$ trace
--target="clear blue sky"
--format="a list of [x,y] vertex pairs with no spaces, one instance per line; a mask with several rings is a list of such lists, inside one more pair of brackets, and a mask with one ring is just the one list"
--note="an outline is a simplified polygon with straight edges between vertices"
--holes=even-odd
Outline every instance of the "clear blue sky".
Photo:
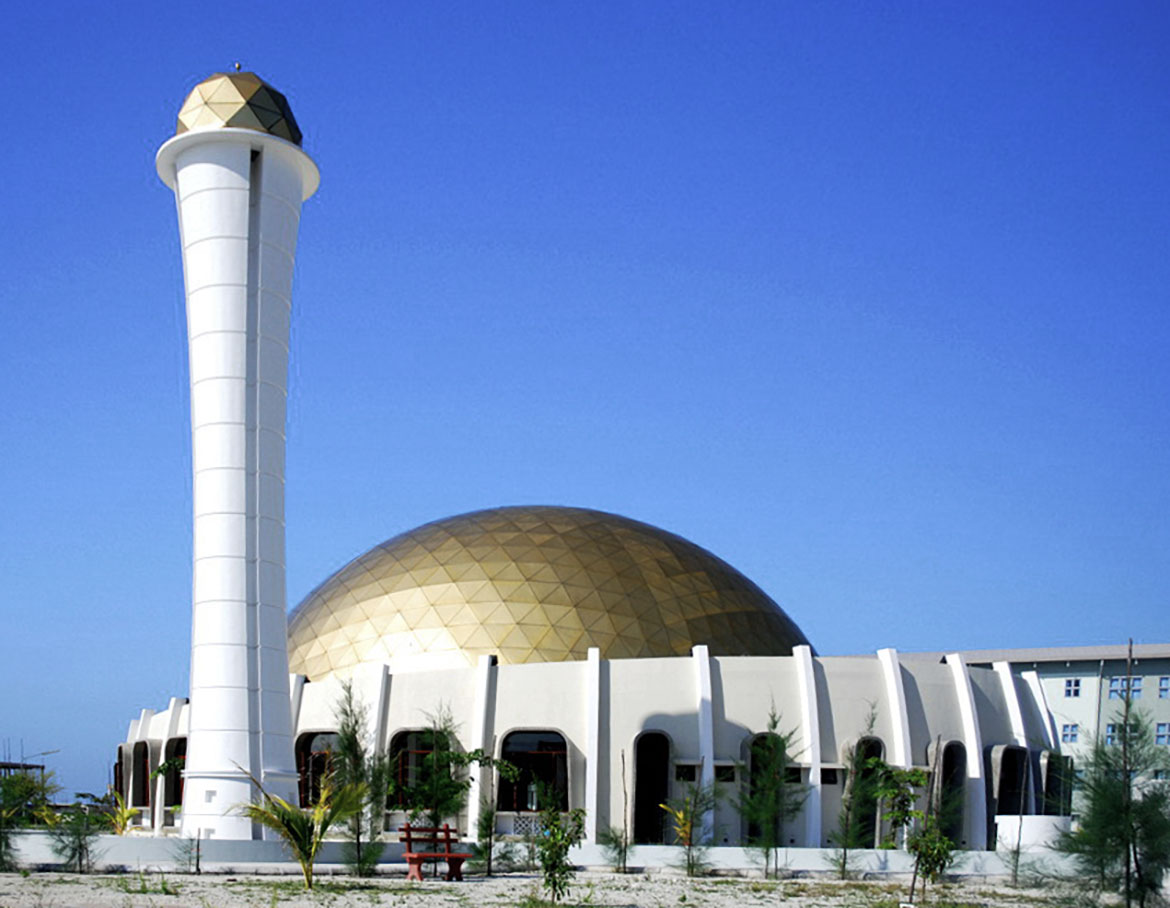
[[1166,641],[1170,545],[1170,13],[1164,3],[931,3],[533,3],[27,4],[8,10],[0,50],[3,198],[0,237],[0,743],[27,754],[60,748],[50,760],[69,790],[101,787],[130,717],[186,692],[190,614],[190,463],[184,314],[175,209],[152,164],[186,93],[203,77],[238,60],[286,92],[322,172],[322,189],[304,208],[294,307],[287,496],[290,607],[348,559],[389,536],[435,518],[498,504],[561,503],[616,511],[687,536],[742,569],[789,611],[822,653]]

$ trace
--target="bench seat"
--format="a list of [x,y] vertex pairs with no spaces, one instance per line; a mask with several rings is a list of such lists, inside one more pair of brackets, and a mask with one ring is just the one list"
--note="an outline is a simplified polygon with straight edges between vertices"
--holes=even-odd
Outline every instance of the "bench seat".
[[457,830],[452,830],[447,823],[440,827],[421,827],[408,824],[399,828],[404,844],[404,857],[408,866],[407,880],[423,881],[422,865],[427,862],[445,861],[447,865],[447,872],[445,877],[446,881],[462,881],[462,863],[472,855],[467,852],[459,852],[452,850],[459,845]]

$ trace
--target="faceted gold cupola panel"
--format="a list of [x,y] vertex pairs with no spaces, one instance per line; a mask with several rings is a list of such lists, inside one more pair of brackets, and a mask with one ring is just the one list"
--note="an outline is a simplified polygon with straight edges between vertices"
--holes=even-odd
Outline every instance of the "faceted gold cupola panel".
[[291,614],[289,629],[290,670],[316,680],[362,663],[386,663],[394,671],[473,666],[481,654],[496,654],[502,664],[583,660],[589,647],[599,646],[603,659],[685,655],[697,644],[708,644],[712,655],[785,655],[807,640],[795,623],[756,585],[725,562],[693,543],[655,527],[608,513],[565,507],[527,506],[485,510],[433,522],[393,538],[354,560],[311,593]]
[[274,135],[300,145],[303,136],[283,95],[252,72],[215,73],[197,85],[187,98],[178,115],[176,135],[190,131],[228,127],[249,129]]

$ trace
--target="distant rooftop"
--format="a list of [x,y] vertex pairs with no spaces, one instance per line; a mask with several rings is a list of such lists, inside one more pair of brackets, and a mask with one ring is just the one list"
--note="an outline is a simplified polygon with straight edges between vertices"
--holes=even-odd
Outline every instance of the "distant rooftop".
[[[1126,643],[1114,645],[1054,647],[1008,649],[966,650],[959,651],[969,665],[979,665],[1002,661],[1016,664],[1027,663],[1054,663],[1125,660],[1129,652]],[[1135,661],[1143,659],[1170,659],[1170,643],[1153,644],[1133,644],[1133,656]],[[900,657],[943,661],[947,651],[917,652],[899,653]]]

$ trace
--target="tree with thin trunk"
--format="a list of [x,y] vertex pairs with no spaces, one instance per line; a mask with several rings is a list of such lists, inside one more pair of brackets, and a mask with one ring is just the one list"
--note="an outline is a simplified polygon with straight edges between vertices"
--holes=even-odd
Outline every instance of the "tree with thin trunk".
[[598,842],[616,872],[625,874],[628,870],[628,858],[633,848],[628,823],[628,792],[626,778],[626,764],[624,748],[620,752],[622,791],[622,823],[620,827],[612,825],[601,828],[598,833]]
[[[682,796],[671,799],[659,805],[669,816],[676,844],[683,847],[683,867],[688,877],[700,876],[707,869],[706,855],[711,843],[709,836],[704,834],[703,823],[705,816],[716,808],[718,796],[714,785],[692,782],[687,785]],[[702,762],[699,763],[698,776],[702,779]]]
[[867,762],[867,768],[873,773],[875,797],[884,809],[885,818],[889,824],[889,832],[883,837],[882,848],[897,848],[902,831],[909,830],[913,821],[924,819],[924,812],[915,807],[920,792],[928,783],[927,773],[919,768],[904,769],[890,765],[880,757],[870,757]]
[[361,787],[366,794],[364,807],[349,818],[345,827],[347,839],[344,851],[345,863],[356,876],[367,876],[373,873],[384,849],[378,838],[382,830],[390,773],[389,761],[384,751],[367,745],[368,725],[368,708],[356,697],[351,680],[342,681],[342,692],[335,709],[338,728],[336,748],[331,762],[335,786]]
[[390,768],[390,792],[395,801],[404,806],[413,822],[421,818],[432,827],[439,827],[446,819],[458,816],[464,808],[472,781],[468,771],[471,766],[479,766],[482,772],[498,772],[504,779],[515,780],[519,773],[515,766],[506,760],[497,759],[482,749],[467,751],[459,749],[456,724],[447,704],[441,704],[435,712],[426,714],[427,728],[420,733],[419,749],[423,755],[413,779],[403,772],[400,764],[407,756],[401,753]]
[[[481,791],[477,821],[477,842],[475,848],[477,859],[483,863],[485,876],[492,876],[495,853],[496,829],[497,815],[495,774],[493,765],[483,764],[481,768],[483,783]],[[494,738],[490,749],[494,751]],[[507,764],[508,770],[511,771],[511,764]]]
[[568,894],[575,869],[568,859],[570,849],[580,842],[584,834],[585,810],[579,807],[562,813],[558,805],[558,799],[553,791],[542,786],[538,797],[541,804],[541,832],[536,842],[543,877],[542,885],[548,892],[553,903],[557,903]]
[[[942,815],[947,810],[946,799],[942,794],[943,781],[940,776],[940,764],[942,753],[941,738],[936,738],[933,766],[930,777],[933,781],[928,790],[927,802],[922,818],[922,826],[907,837],[907,848],[915,857],[910,890],[910,902],[914,903],[916,882],[921,876],[923,901],[925,900],[927,880],[936,884],[953,860],[954,845],[942,830]],[[939,798],[935,798],[936,788],[939,792]]]
[[1120,891],[1128,908],[1135,902],[1144,907],[1149,899],[1156,899],[1170,865],[1170,793],[1165,782],[1156,778],[1158,772],[1170,770],[1170,753],[1156,742],[1147,717],[1132,707],[1130,685],[1132,677],[1132,640],[1123,702],[1111,736],[1097,738],[1077,784],[1079,796],[1079,829],[1062,837],[1059,848],[1075,856],[1085,878],[1094,879],[1101,888]]
[[828,837],[834,848],[829,857],[829,863],[842,879],[846,879],[850,871],[850,850],[873,846],[873,834],[865,822],[867,815],[866,807],[875,803],[874,775],[867,763],[867,758],[861,745],[862,741],[873,733],[877,716],[875,707],[871,704],[862,734],[846,750],[844,756],[845,785],[837,821],[837,827]]
[[80,873],[90,873],[96,858],[95,849],[100,835],[110,830],[109,816],[103,809],[102,799],[89,793],[77,793],[78,800],[63,812],[56,821],[47,827],[53,852],[62,859],[66,866]]
[[795,731],[780,731],[780,717],[773,706],[770,710],[767,731],[752,741],[748,786],[735,802],[735,807],[748,826],[748,843],[763,853],[765,878],[779,874],[779,851],[784,841],[784,826],[799,814],[807,795],[807,789],[798,781],[790,780],[789,774],[796,735]]

